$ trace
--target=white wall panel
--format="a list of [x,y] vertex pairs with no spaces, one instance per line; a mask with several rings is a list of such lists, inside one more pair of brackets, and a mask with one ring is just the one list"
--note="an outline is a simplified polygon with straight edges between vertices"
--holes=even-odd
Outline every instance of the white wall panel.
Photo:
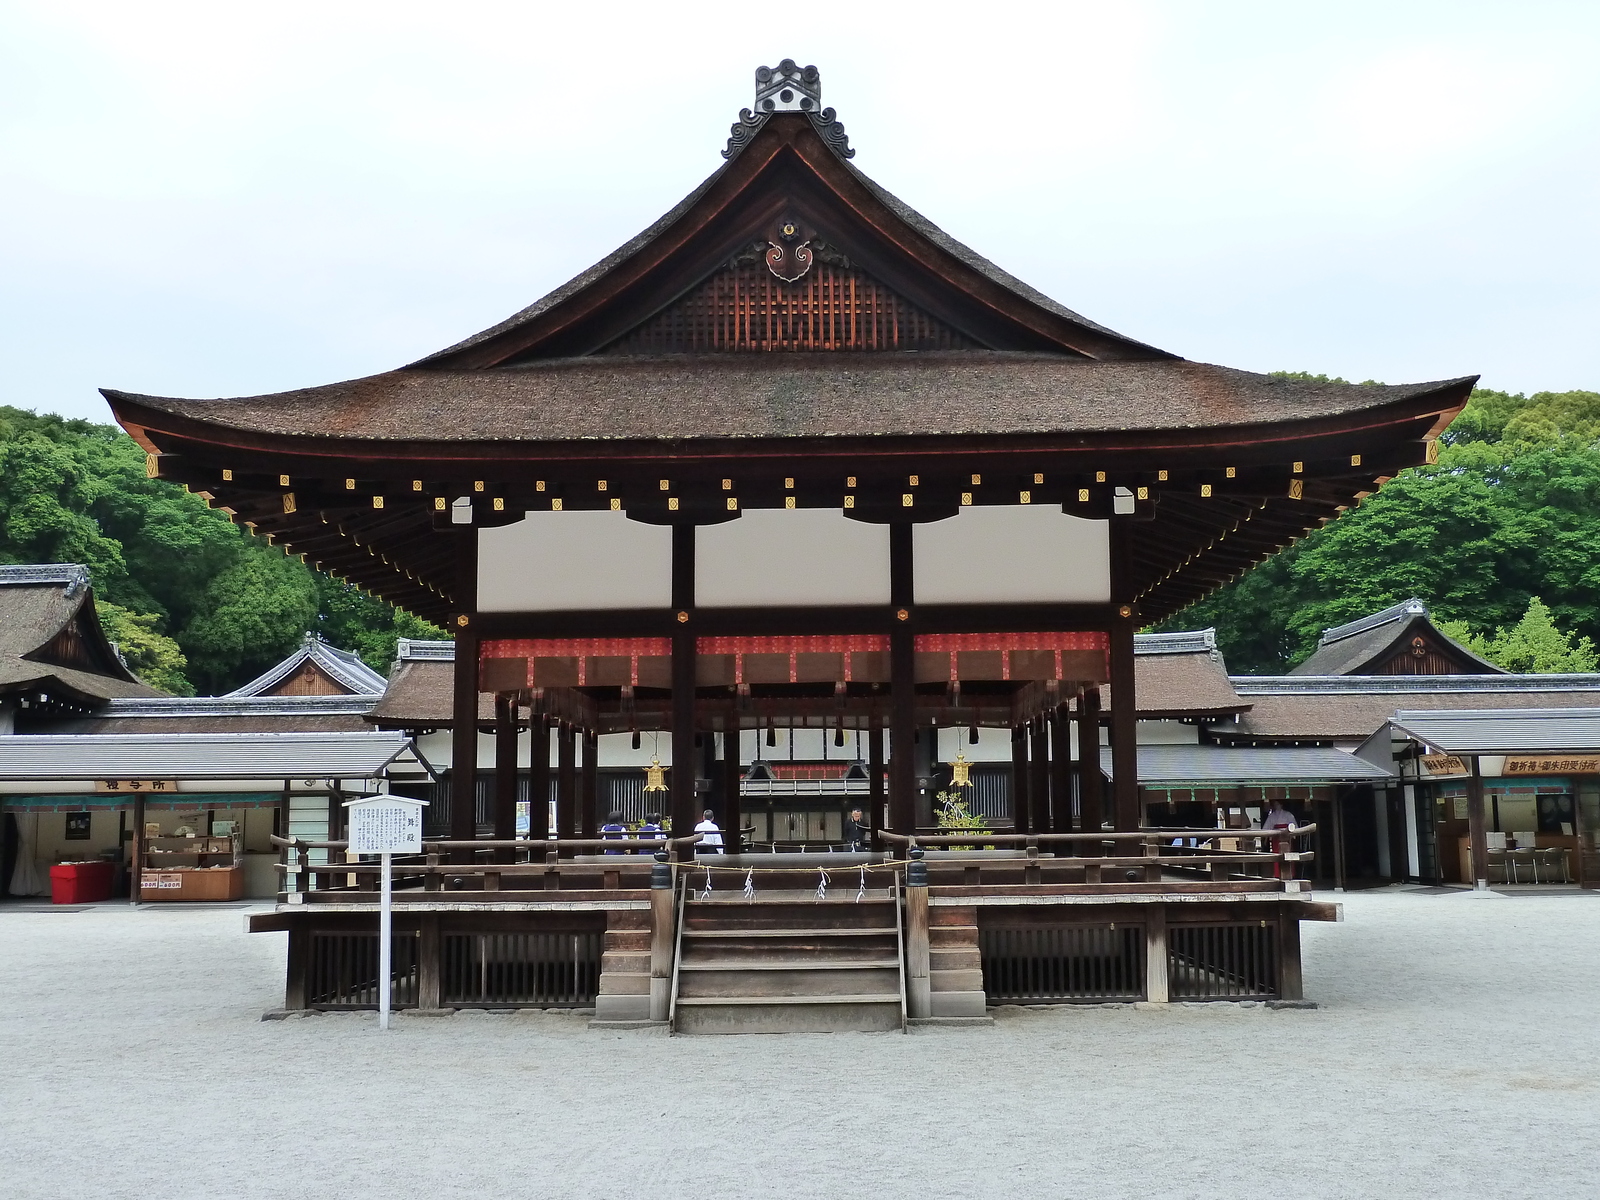
[[746,510],[738,520],[698,528],[696,550],[696,605],[702,607],[765,607],[795,605],[884,605],[890,602],[888,526],[856,522],[831,509]]
[[478,610],[486,612],[511,612],[670,607],[671,599],[672,528],[631,521],[623,512],[601,511],[557,512],[528,512],[524,520],[511,525],[478,530]]
[[1062,513],[1058,506],[964,506],[954,518],[914,526],[914,600],[920,604],[1031,603],[1102,603],[1110,600],[1109,526],[1106,520],[1091,520]]

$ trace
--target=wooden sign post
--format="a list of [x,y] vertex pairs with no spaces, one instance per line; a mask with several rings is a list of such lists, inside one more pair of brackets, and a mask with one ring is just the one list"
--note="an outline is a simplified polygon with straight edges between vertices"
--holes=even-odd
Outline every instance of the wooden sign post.
[[381,890],[378,980],[380,1029],[388,1029],[391,1003],[392,952],[392,854],[397,853],[421,853],[422,809],[428,802],[394,795],[381,795],[344,803],[348,811],[348,850],[358,854],[379,854],[381,858]]

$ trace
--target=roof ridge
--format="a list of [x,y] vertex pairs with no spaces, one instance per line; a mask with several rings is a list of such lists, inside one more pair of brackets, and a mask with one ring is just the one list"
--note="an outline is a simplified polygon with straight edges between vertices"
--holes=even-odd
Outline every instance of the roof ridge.
[[1179,654],[1192,653],[1212,653],[1216,651],[1216,633],[1215,626],[1200,630],[1151,633],[1135,633],[1134,649],[1135,655]]
[[69,598],[90,585],[91,577],[89,569],[85,565],[69,563],[49,563],[45,564],[0,564],[0,586],[31,586],[55,584],[63,585]]
[[1230,682],[1241,695],[1459,693],[1534,691],[1600,691],[1600,672],[1563,674],[1329,675],[1229,676]]
[[1432,620],[1425,602],[1414,597],[1345,624],[1324,629],[1319,640],[1319,646],[1325,646],[1394,621],[1405,615],[1420,615]]

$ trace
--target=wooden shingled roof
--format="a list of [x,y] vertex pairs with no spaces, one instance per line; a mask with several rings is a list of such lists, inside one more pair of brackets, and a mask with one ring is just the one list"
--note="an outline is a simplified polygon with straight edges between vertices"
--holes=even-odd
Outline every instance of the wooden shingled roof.
[[1474,378],[1384,388],[1287,380],[1193,362],[1107,329],[1031,289],[934,226],[858,171],[832,111],[743,116],[720,169],[655,224],[585,273],[503,322],[403,368],[366,378],[265,396],[200,401],[104,392],[118,419],[151,453],[151,472],[185,483],[307,560],[437,622],[456,612],[454,540],[432,534],[455,497],[471,497],[479,525],[512,520],[559,497],[569,509],[620,502],[632,516],[665,521],[657,480],[671,478],[685,515],[722,506],[721,480],[736,479],[740,506],[840,507],[847,479],[855,481],[857,518],[906,518],[898,503],[910,475],[920,482],[913,521],[951,515],[959,503],[1051,503],[1088,517],[1108,515],[1118,486],[1140,495],[1131,566],[1142,621],[1164,618],[1353,504],[1401,468],[1424,461],[1430,443],[1466,402]]

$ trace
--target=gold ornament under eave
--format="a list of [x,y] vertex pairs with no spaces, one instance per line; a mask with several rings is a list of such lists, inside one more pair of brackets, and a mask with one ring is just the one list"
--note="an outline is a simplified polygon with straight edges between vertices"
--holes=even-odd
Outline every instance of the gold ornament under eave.
[[665,769],[660,763],[658,758],[653,757],[651,763],[646,769],[646,781],[643,791],[647,793],[654,792],[665,792],[669,790],[665,781]]
[[972,764],[965,759],[963,752],[959,752],[951,764],[952,770],[951,787],[958,787],[973,786],[970,777],[970,769]]

